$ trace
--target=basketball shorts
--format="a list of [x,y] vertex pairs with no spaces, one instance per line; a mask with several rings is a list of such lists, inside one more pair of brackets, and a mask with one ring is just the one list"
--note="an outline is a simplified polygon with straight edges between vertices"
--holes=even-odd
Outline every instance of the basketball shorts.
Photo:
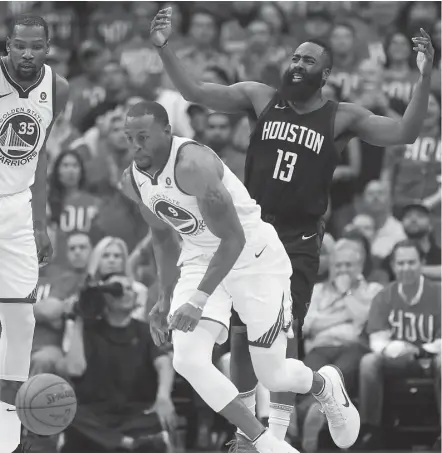
[[[301,335],[301,330],[310,302],[314,285],[317,281],[318,277],[320,254],[325,227],[325,222],[321,218],[319,221],[300,225],[295,228],[275,228],[289,258],[293,272],[290,279],[290,288],[292,303],[292,311],[293,319],[297,319],[298,335]],[[232,318],[232,326],[239,327],[244,326],[240,318],[237,314],[233,313]]]
[[[290,261],[274,229],[271,225],[263,223],[260,231],[256,233],[253,241],[247,243],[241,255],[232,270],[209,298],[204,308],[201,319],[211,320],[220,324],[225,327],[217,341],[220,345],[227,340],[232,306],[242,321],[247,327],[249,344],[260,347],[270,347],[281,331],[289,327],[291,322],[290,276],[292,272]],[[199,285],[208,267],[211,256],[200,256],[184,262],[181,267],[181,273],[173,294],[170,315],[189,300]]]
[[35,300],[39,269],[36,246],[33,229],[32,209],[31,202],[32,195],[30,189],[17,194],[6,196],[0,196],[0,303],[8,303],[23,302],[34,303]]

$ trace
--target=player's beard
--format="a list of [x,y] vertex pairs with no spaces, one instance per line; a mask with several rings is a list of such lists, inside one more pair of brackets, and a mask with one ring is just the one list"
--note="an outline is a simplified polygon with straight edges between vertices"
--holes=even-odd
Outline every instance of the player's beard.
[[283,75],[281,84],[279,90],[278,90],[284,100],[288,100],[296,102],[304,102],[310,99],[317,91],[321,89],[323,83],[322,76],[322,72],[310,74],[305,72],[299,73],[303,75],[303,79],[297,82],[293,82],[293,75],[299,71],[290,71],[288,68]]
[[425,229],[420,229],[422,230],[406,231],[406,233],[409,239],[415,240],[419,240],[423,238],[429,234],[430,233],[429,231]]

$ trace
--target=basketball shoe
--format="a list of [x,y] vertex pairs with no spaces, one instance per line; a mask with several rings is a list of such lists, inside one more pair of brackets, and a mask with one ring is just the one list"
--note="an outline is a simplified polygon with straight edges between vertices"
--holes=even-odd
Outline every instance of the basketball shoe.
[[335,444],[342,449],[350,448],[356,441],[358,437],[360,429],[360,417],[356,408],[352,403],[346,391],[343,377],[341,371],[336,367],[332,365],[326,365],[317,372],[324,378],[325,383],[324,388],[320,394],[314,396],[322,406],[320,411],[324,413],[327,418],[330,434]]
[[226,444],[229,448],[228,453],[258,453],[255,447],[251,441],[241,434],[236,432],[235,434],[235,438]]

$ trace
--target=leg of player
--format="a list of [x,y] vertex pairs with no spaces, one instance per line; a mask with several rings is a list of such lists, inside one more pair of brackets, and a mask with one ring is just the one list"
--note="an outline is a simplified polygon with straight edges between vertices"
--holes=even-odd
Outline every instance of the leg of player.
[[336,445],[340,448],[349,448],[354,444],[359,434],[360,424],[360,419],[358,411],[351,402],[345,389],[345,385],[340,371],[332,366],[324,366],[318,372],[314,372],[300,361],[293,359],[286,359],[287,338],[285,333],[281,331],[270,347],[249,346],[254,368],[259,381],[270,390],[276,392],[288,391],[302,394],[311,393],[321,403],[323,412],[327,417],[330,433]]
[[0,453],[12,453],[20,443],[21,422],[15,410],[15,397],[20,386],[28,379],[35,322],[32,304],[28,303],[0,303],[0,321],[2,328],[0,340]]
[[[231,336],[230,342],[231,348],[230,375],[232,383],[239,389],[239,397],[254,417],[256,413],[256,391],[257,381],[250,355],[247,334],[247,330],[245,325],[241,326],[234,325],[237,314],[233,313],[232,325],[230,334]],[[236,453],[243,453],[256,451],[253,445],[244,433],[238,428],[236,435],[236,440],[231,441]]]
[[209,406],[243,431],[253,442],[259,453],[293,453],[297,451],[290,446],[274,438],[255,417],[240,399],[238,389],[212,364],[212,353],[215,342],[224,327],[217,323],[203,319],[194,331],[185,333],[180,331],[173,331],[174,357],[173,362],[175,370],[187,380]]
[[[284,440],[287,434],[291,416],[295,402],[296,394],[289,392],[285,392],[279,393],[271,392],[270,397],[269,429],[272,434],[279,439]],[[293,328],[294,332],[294,338],[289,338],[287,342],[287,349],[286,358],[298,359],[298,346],[297,329],[295,324]]]

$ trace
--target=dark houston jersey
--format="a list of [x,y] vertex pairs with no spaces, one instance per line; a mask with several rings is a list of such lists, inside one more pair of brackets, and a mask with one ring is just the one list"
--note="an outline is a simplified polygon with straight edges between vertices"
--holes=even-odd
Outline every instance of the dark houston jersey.
[[334,125],[338,103],[329,100],[322,108],[306,114],[298,114],[286,102],[278,102],[274,98],[263,112],[257,122],[251,137],[247,155],[245,171],[245,184],[251,196],[261,206],[263,218],[271,216],[275,219],[275,224],[291,224],[305,220],[316,219],[322,216],[327,208],[329,192],[334,171],[339,160],[339,154],[334,145]]

